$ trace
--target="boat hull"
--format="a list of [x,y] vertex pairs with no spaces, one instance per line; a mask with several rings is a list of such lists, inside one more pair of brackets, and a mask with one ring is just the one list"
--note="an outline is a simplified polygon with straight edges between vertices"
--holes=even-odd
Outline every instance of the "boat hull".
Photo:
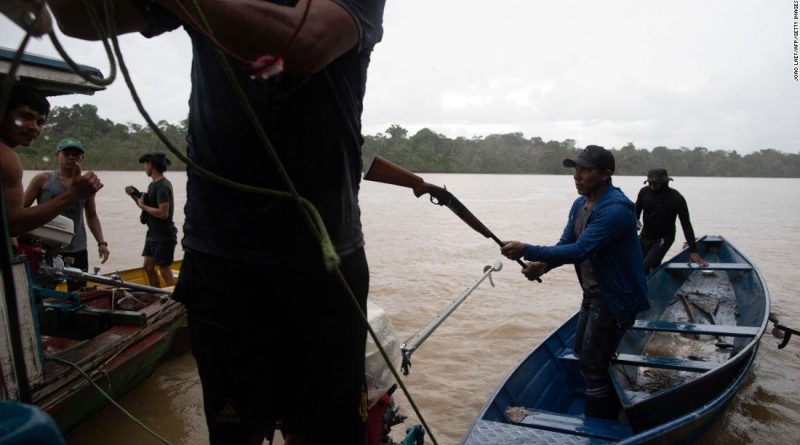
[[[94,380],[113,400],[118,400],[137,386],[153,373],[154,369],[169,350],[175,334],[181,322],[180,317],[175,317],[119,354],[105,366],[102,375],[94,376]],[[62,432],[70,432],[84,420],[106,407],[110,401],[84,378],[36,402],[42,409],[53,417]]]
[[[28,379],[31,394],[30,401],[52,416],[62,432],[68,432],[110,403],[108,397],[117,400],[150,376],[160,361],[169,353],[175,353],[174,342],[176,336],[181,337],[185,319],[185,309],[183,305],[167,297],[171,290],[152,292],[130,288],[88,282],[88,287],[69,298],[55,290],[36,288],[29,280],[28,286],[21,285],[18,298],[29,298],[36,294],[36,307],[29,306],[35,315],[36,351],[31,350],[28,355],[40,358],[42,371],[36,380]],[[119,273],[125,282],[144,285],[146,277],[140,268]],[[22,261],[17,269],[26,270]],[[173,265],[177,274],[178,263]]]
[[[623,404],[625,414],[617,422],[583,417],[584,383],[579,371],[579,362],[571,350],[578,318],[576,314],[555,330],[512,371],[484,407],[462,442],[469,445],[514,444],[691,444],[710,428],[747,378],[757,355],[759,341],[765,329],[769,312],[769,296],[766,286],[754,265],[722,237],[705,237],[698,240],[698,247],[710,263],[708,271],[687,266],[689,252],[684,250],[648,277],[649,298],[653,309],[639,315],[633,329],[629,330],[622,341],[611,369],[612,380]],[[722,289],[728,293],[717,296],[716,307],[707,311],[709,320],[701,320],[699,315],[687,321],[685,307],[703,309],[702,301],[712,299],[704,294],[705,288]],[[663,387],[647,386],[651,381],[643,376],[664,376]],[[733,299],[733,307],[725,310],[724,298]],[[683,306],[679,303],[688,291],[691,300]],[[691,345],[688,353],[673,345]]]

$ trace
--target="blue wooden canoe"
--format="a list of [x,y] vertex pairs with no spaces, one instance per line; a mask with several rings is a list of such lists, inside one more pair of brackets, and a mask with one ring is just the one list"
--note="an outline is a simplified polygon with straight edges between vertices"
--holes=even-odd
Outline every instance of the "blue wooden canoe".
[[707,236],[697,241],[699,252],[710,265],[701,269],[688,263],[689,253],[685,249],[648,276],[648,291],[652,309],[638,315],[635,325],[623,338],[611,368],[612,379],[625,411],[618,421],[585,418],[582,413],[585,388],[572,348],[577,314],[554,331],[516,367],[487,402],[462,441],[463,445],[560,444],[672,444],[693,443],[710,427],[745,380],[753,364],[761,337],[767,326],[770,303],[767,287],[756,267],[724,238]]

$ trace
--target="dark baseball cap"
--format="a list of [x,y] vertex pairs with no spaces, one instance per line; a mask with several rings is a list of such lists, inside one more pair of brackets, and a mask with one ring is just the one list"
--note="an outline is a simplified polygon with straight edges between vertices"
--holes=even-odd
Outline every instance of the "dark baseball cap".
[[63,138],[57,145],[57,152],[63,151],[68,148],[75,148],[81,151],[82,153],[85,152],[84,148],[81,142],[74,138]]
[[669,177],[666,169],[662,168],[656,168],[648,170],[647,178],[644,182],[645,184],[649,182],[655,182],[653,183],[663,184],[673,180],[673,178]]
[[615,169],[615,160],[613,154],[602,146],[592,145],[588,145],[581,151],[575,159],[565,159],[562,164],[566,167],[573,167],[580,166],[590,168],[596,168],[602,171],[609,170],[613,173]]

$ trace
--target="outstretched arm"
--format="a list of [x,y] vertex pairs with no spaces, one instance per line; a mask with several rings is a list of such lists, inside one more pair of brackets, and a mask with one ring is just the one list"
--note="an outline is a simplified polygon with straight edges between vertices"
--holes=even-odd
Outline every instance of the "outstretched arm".
[[[299,0],[295,6],[285,6],[262,0],[196,0],[199,7],[207,21],[217,41],[242,59],[251,60],[263,55],[281,55],[284,59],[287,72],[305,74],[319,71],[335,59],[356,46],[359,41],[358,28],[353,18],[343,7],[331,0]],[[50,5],[61,29],[68,35],[89,40],[97,39],[96,33],[85,13],[81,0],[49,0]],[[131,1],[114,1],[119,33],[141,31],[147,28],[147,22]],[[185,0],[133,0],[156,5],[170,12],[192,28],[197,28],[202,21],[194,18],[194,2]],[[289,48],[284,48],[299,27],[299,32]],[[307,7],[309,13],[300,28]],[[104,3],[100,0],[95,0],[99,8]]]
[[38,197],[43,189],[47,179],[47,173],[39,173],[32,179],[27,187],[24,192],[23,203],[23,207],[30,207],[34,201],[37,201]]
[[[97,33],[90,20],[83,0],[47,0],[48,5],[62,31],[67,35],[86,40],[99,40]],[[133,2],[126,0],[118,1],[114,0],[115,26],[118,34],[123,34],[142,31],[148,25]],[[105,0],[90,0],[102,18],[104,16]]]
[[685,200],[681,197],[679,205],[678,214],[679,219],[688,247],[690,254],[690,262],[698,264],[705,267],[708,263],[700,256],[697,249],[694,231],[691,223],[687,204]]
[[94,195],[85,200],[84,212],[86,219],[86,223],[91,232],[98,244],[98,253],[102,264],[106,262],[110,254],[107,243],[104,238],[100,221],[96,211],[96,205]]
[[70,205],[93,194],[103,186],[96,176],[90,172],[81,176],[80,166],[76,166],[76,176],[72,186],[66,192],[43,204],[26,208],[23,206],[24,200],[24,192],[22,184],[22,175],[23,169],[18,156],[9,150],[4,152],[0,161],[3,184],[3,193],[7,208],[10,236],[15,237],[21,235],[45,224],[57,216]]

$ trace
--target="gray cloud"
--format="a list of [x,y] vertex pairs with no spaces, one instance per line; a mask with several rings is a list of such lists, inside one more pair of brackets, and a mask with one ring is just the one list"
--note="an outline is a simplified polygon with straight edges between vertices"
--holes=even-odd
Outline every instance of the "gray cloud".
[[[662,144],[673,148],[702,146],[745,153],[765,148],[800,153],[800,84],[792,78],[792,1],[753,2],[748,0],[698,2],[686,0],[647,2],[633,0],[599,1],[554,1],[500,0],[488,3],[473,0],[387,1],[384,39],[373,52],[363,119],[366,134],[382,132],[392,124],[400,124],[413,132],[425,127],[452,137],[484,135],[499,132],[518,132],[547,139],[576,139],[578,144],[598,143],[618,147],[630,142],[648,149]],[[149,41],[138,35],[122,37],[122,47],[138,88],[154,118],[175,122],[186,117],[189,86],[188,73],[191,53],[187,36],[180,30]],[[55,100],[58,106],[87,101],[97,105],[102,116],[121,122],[141,122],[122,81],[92,97],[67,97]],[[107,72],[107,63],[99,44],[63,39],[76,59]],[[0,46],[17,46],[22,32],[0,18]],[[32,51],[48,55],[55,55],[48,41],[33,42]]]

